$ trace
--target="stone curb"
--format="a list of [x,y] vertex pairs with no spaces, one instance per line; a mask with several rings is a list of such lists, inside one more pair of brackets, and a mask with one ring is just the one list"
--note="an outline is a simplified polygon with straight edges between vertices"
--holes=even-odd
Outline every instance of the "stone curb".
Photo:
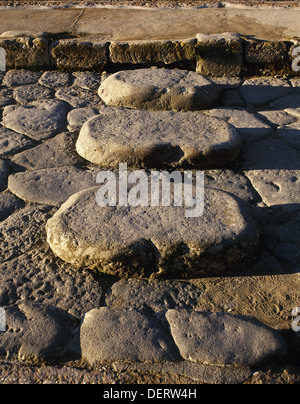
[[103,42],[94,37],[63,38],[58,35],[53,37],[49,34],[40,33],[39,37],[25,36],[11,37],[13,33],[3,33],[0,40],[0,47],[4,48],[6,53],[6,65],[7,69],[47,70],[56,69],[69,72],[78,71],[92,71],[99,72],[130,68],[154,66],[188,68],[209,77],[232,77],[256,75],[262,76],[271,75],[289,75],[296,76],[300,74],[292,69],[292,64],[297,55],[293,51],[298,45],[297,40],[277,41],[270,41],[250,39],[243,37],[236,33],[227,33],[215,35],[203,34],[198,34],[193,38],[189,38],[174,40],[144,40],[123,42]]

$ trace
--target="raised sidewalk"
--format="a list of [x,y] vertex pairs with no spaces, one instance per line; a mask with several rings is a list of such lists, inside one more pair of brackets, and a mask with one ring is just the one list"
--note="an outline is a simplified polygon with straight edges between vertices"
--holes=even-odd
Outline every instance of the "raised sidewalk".
[[[178,65],[190,68],[208,76],[227,76],[279,74],[296,74],[291,69],[291,64],[294,57],[291,53],[300,38],[300,7],[287,8],[253,7],[220,4],[209,8],[167,8],[115,7],[33,8],[27,7],[15,9],[5,8],[0,9],[0,44],[6,51],[8,69],[28,69],[32,70],[51,69],[59,69],[65,71],[89,70],[96,71],[110,70],[123,65],[154,65],[167,66]],[[223,33],[237,33],[240,35],[228,35]]]

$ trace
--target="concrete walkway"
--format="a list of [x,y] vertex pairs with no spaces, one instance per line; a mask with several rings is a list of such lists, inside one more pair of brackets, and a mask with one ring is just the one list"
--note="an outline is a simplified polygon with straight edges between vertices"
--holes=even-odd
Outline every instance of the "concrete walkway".
[[79,36],[95,36],[100,40],[107,41],[116,40],[120,41],[129,40],[173,39],[194,37],[198,33],[214,34],[228,32],[238,32],[242,35],[267,40],[283,40],[300,37],[300,8],[261,8],[231,5],[232,6],[209,8],[169,8],[151,9],[139,7],[126,7],[72,8],[52,9],[38,8],[0,9],[0,32],[4,33],[13,31],[18,34],[25,33],[34,36],[41,32],[46,32],[52,34],[59,34],[64,33]]

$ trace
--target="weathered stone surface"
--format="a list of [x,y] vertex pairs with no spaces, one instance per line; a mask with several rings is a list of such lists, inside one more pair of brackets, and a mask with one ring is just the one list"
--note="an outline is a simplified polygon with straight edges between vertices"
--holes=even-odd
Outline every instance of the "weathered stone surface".
[[245,203],[223,192],[210,189],[205,189],[205,203],[203,217],[185,218],[186,212],[184,207],[99,207],[96,203],[96,195],[99,188],[95,187],[79,193],[71,197],[47,223],[47,240],[55,254],[64,260],[76,266],[94,268],[106,273],[126,277],[197,277],[209,274],[211,275],[238,268],[249,260],[255,252],[259,234],[256,226]]
[[7,178],[9,174],[9,164],[7,161],[0,159],[0,191],[2,191],[5,187],[6,189],[7,179]]
[[13,131],[2,126],[0,128],[0,156],[8,156],[13,154],[18,153],[25,149],[33,146],[34,144],[33,140],[19,133]]
[[209,115],[226,120],[230,124],[234,126],[242,136],[244,142],[250,142],[254,140],[260,139],[269,135],[273,132],[273,128],[264,122],[255,114],[251,113],[244,109],[234,108],[217,108],[209,111]]
[[201,298],[202,290],[187,282],[173,281],[148,281],[131,279],[129,280],[121,280],[115,283],[107,293],[106,302],[107,306],[113,308],[133,308],[142,311],[152,311],[157,312],[170,309],[192,309],[196,307]]
[[68,39],[66,40],[60,40],[53,42],[51,50],[51,60],[58,70],[67,71],[83,71],[87,70],[92,71],[102,71],[107,62],[107,55],[108,43],[104,42],[91,42]]
[[96,91],[99,87],[101,83],[101,75],[97,73],[91,72],[76,72],[73,74],[74,80],[73,86],[77,86],[87,90]]
[[61,261],[54,257],[48,247],[32,248],[13,260],[0,264],[0,307],[18,304],[21,300],[27,300],[42,304],[51,305],[62,309],[79,318],[89,311],[96,307],[101,307],[103,298],[103,289],[101,279],[88,271],[82,269],[79,276],[72,266]]
[[299,108],[300,98],[300,92],[296,92],[294,87],[293,89],[292,87],[292,94],[284,96],[283,97],[276,100],[271,103],[270,102],[270,107],[274,109],[284,109],[284,110],[292,108],[295,109],[295,108]]
[[6,53],[6,65],[8,69],[43,69],[49,67],[50,62],[49,57],[48,44],[48,40],[45,38],[37,38],[24,37],[22,38],[0,39],[0,46],[5,49]]
[[32,207],[27,207],[14,214],[4,221],[0,223],[0,263],[3,263],[31,250],[36,245],[44,241],[45,233],[45,223],[49,216],[49,206],[42,206],[36,207]]
[[55,94],[56,98],[60,99],[69,103],[73,108],[94,107],[100,106],[101,101],[95,92],[78,87],[62,87]]
[[14,195],[9,192],[4,192],[6,193],[0,194],[0,221],[2,221],[6,219],[17,209],[23,207],[23,202]]
[[78,135],[66,132],[58,135],[51,139],[47,140],[38,146],[20,153],[12,159],[13,162],[28,169],[33,170],[56,167],[76,165],[83,162],[83,160],[76,152],[75,145]]
[[120,106],[140,109],[163,110],[182,110],[186,111],[203,109],[215,106],[221,95],[221,90],[213,82],[194,72],[182,70],[154,69],[139,69],[141,70],[123,71],[119,72],[108,77],[101,85],[99,89],[99,95],[107,105]]
[[80,329],[80,340],[82,357],[86,359],[92,365],[102,361],[127,361],[150,362],[158,362],[175,361],[180,359],[176,346],[170,337],[155,318],[151,316],[136,310],[120,309],[112,309],[103,307],[89,312],[84,316]]
[[54,136],[65,129],[68,109],[67,104],[59,100],[47,100],[45,101],[37,101],[25,106],[10,106],[5,108],[3,114],[3,124],[8,128],[20,133],[28,136],[35,140],[44,140]]
[[14,90],[14,96],[17,102],[21,104],[26,104],[30,103],[34,101],[42,100],[52,98],[54,97],[54,93],[50,88],[37,84],[33,84],[35,85],[28,85],[19,87]]
[[28,172],[23,172],[12,175],[8,178],[8,187],[12,193],[25,201],[59,207],[63,203],[72,195],[84,189],[90,188],[96,184],[96,179],[97,171],[83,170],[70,165],[69,167],[57,167]]
[[4,106],[15,104],[15,101],[13,97],[13,89],[9,88],[2,88],[0,91],[0,107],[6,107]]
[[299,162],[299,153],[285,142],[278,139],[265,139],[251,144],[247,150],[242,168],[256,190],[262,198],[263,202],[269,206],[276,205],[286,205],[291,204],[295,205],[299,203],[300,188],[299,175],[300,177]]
[[252,78],[245,81],[239,91],[246,102],[255,106],[265,105],[273,101],[291,94],[295,91],[286,80],[275,78],[261,77],[263,78]]
[[112,63],[131,64],[145,64],[162,62],[168,65],[174,63],[182,61],[190,61],[195,60],[196,57],[195,46],[197,42],[195,38],[190,39],[185,39],[181,41],[166,41],[168,40],[160,41],[148,41],[146,40],[142,41],[120,42],[112,42],[109,47],[110,55],[110,59]]
[[2,84],[5,85],[12,87],[28,85],[37,83],[38,79],[41,77],[41,73],[25,70],[11,70],[6,73],[6,74],[3,80]]
[[12,359],[42,361],[50,361],[59,358],[67,351],[68,345],[79,321],[69,314],[59,309],[49,306],[34,304],[27,302],[22,302],[18,307],[14,306],[6,307],[5,309],[7,320],[7,331],[0,334],[0,356]]
[[240,35],[233,33],[224,33],[215,35],[205,34],[198,34],[197,39],[198,43],[196,48],[197,56],[197,72],[206,76],[213,76],[217,77],[224,76],[238,76],[241,74],[242,66],[242,60],[243,50]]
[[233,315],[225,313],[213,313],[179,310],[168,310],[165,315],[170,327],[172,335],[179,349],[182,356],[187,360],[209,364],[220,365],[255,366],[273,357],[284,355],[287,351],[286,342],[280,334],[251,317]]
[[225,165],[236,159],[240,150],[240,139],[238,133],[226,123],[218,119],[212,118],[200,113],[186,112],[156,111],[124,110],[119,108],[107,108],[101,111],[100,115],[88,121],[81,130],[76,146],[77,152],[86,159],[96,164],[108,167],[118,167],[120,163],[125,162],[130,166],[135,166],[145,168],[153,168],[166,166],[177,167],[213,168]]
[[86,122],[100,113],[97,109],[89,107],[85,107],[83,108],[78,108],[71,111],[68,115],[68,124],[69,122],[68,129],[71,131],[80,130],[84,124]]
[[278,128],[277,133],[280,137],[283,140],[293,147],[299,149],[300,147],[300,123],[296,121],[296,123],[289,125],[283,126]]
[[293,116],[292,112],[290,115],[287,110],[287,112],[280,110],[271,110],[259,111],[258,116],[259,116],[266,120],[267,123],[276,127],[285,125],[289,125],[297,121],[297,119]]
[[68,86],[71,84],[71,75],[68,73],[57,71],[45,71],[39,80],[39,83],[45,86],[52,88],[58,88]]

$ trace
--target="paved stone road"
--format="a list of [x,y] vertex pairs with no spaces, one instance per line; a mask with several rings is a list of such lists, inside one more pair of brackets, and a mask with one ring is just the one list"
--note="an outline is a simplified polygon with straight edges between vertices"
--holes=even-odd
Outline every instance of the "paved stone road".
[[[222,93],[213,108],[193,114],[204,114],[203,119],[237,131],[241,143],[239,157],[205,171],[206,187],[212,189],[212,206],[223,206],[223,227],[214,210],[205,217],[207,229],[201,225],[203,240],[196,240],[191,225],[188,254],[182,247],[182,239],[175,240],[178,245],[163,244],[163,237],[156,225],[150,232],[160,256],[158,279],[130,279],[117,277],[129,274],[116,270],[129,262],[130,276],[149,276],[149,268],[157,259],[152,247],[145,243],[141,247],[123,246],[119,241],[135,220],[134,214],[128,222],[124,219],[124,211],[115,216],[109,211],[109,221],[102,218],[100,230],[96,219],[88,223],[86,212],[92,212],[91,195],[100,168],[80,155],[77,139],[82,126],[90,119],[87,125],[116,110],[124,114],[120,107],[106,106],[99,96],[107,78],[94,73],[78,73],[11,71],[1,76],[0,101],[2,112],[0,135],[0,305],[6,309],[7,331],[0,333],[0,355],[7,360],[60,361],[71,357],[85,360],[92,366],[109,360],[117,372],[152,372],[156,374],[170,373],[199,382],[245,382],[261,364],[287,363],[299,353],[299,339],[291,331],[293,308],[300,306],[299,288],[300,246],[299,180],[300,79],[283,80],[278,78],[220,79],[214,80]],[[94,250],[99,251],[99,231],[104,234],[112,250],[102,254],[100,268]],[[179,278],[193,268],[193,263],[207,270],[189,276],[190,280]],[[178,269],[173,280],[168,280],[170,267]],[[77,261],[76,252],[87,252],[82,262]],[[229,274],[220,278],[219,270],[222,265]],[[139,257],[138,264],[130,259],[133,251]],[[169,217],[170,224],[176,220],[176,212]],[[215,274],[213,278],[200,277],[207,274]],[[101,267],[110,268],[103,275]],[[117,230],[110,232],[115,221]],[[137,231],[137,237],[146,237]],[[144,154],[141,161],[147,162]]]

